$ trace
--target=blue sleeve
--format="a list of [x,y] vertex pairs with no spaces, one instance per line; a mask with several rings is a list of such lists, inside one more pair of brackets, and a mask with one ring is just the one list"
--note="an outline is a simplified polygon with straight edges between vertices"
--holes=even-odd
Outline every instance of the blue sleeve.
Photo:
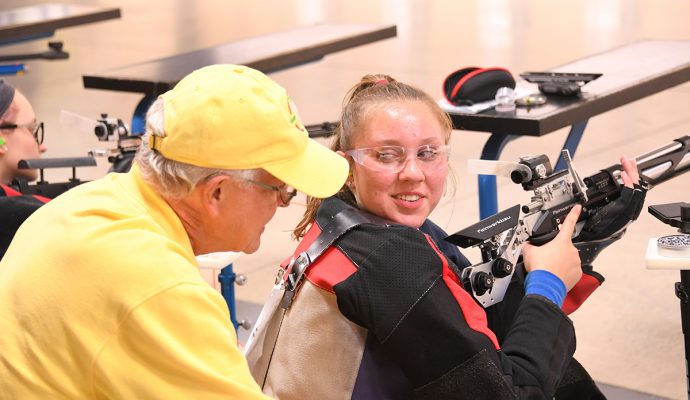
[[567,293],[566,287],[562,280],[552,273],[545,270],[536,270],[527,274],[527,277],[525,281],[525,295],[534,294],[542,296],[550,300],[561,308]]

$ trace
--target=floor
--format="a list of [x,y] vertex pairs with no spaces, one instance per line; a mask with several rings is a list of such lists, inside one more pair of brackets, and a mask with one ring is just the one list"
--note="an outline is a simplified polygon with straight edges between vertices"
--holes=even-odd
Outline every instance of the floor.
[[[59,123],[59,112],[64,109],[95,119],[102,113],[128,120],[139,100],[139,95],[82,88],[81,74],[129,65],[244,38],[323,21],[355,23],[397,23],[398,37],[329,56],[321,61],[272,74],[273,78],[288,89],[306,124],[336,120],[343,94],[365,73],[382,72],[426,90],[434,97],[441,97],[440,84],[447,74],[464,66],[503,66],[515,73],[542,70],[643,38],[690,40],[690,3],[685,0],[584,0],[577,2],[554,2],[546,0],[466,0],[462,1],[378,0],[340,2],[323,0],[246,1],[224,0],[190,2],[181,0],[113,1],[102,0],[98,4],[122,7],[122,19],[59,30],[53,39],[62,40],[71,57],[65,61],[29,61],[29,74],[6,78],[27,94],[40,118],[46,122],[47,157],[83,156],[91,149],[110,147],[114,144],[98,142],[92,133],[71,131]],[[650,271],[645,268],[645,252],[649,238],[674,232],[645,211],[627,234],[599,257],[595,266],[608,280],[573,316],[578,335],[577,357],[613,399],[687,398],[683,341],[678,303],[672,289],[679,276],[677,271]],[[690,133],[690,84],[683,84],[591,119],[574,160],[581,173],[586,175],[616,162],[620,154],[636,156]],[[303,211],[303,199],[294,206],[280,210],[264,234],[260,251],[237,259],[235,269],[248,277],[247,285],[236,288],[240,313],[262,303],[268,294],[276,267],[295,247],[288,234]],[[454,197],[445,198],[431,219],[452,232],[478,221],[476,178],[465,171],[465,159],[477,158],[488,134],[480,132],[455,131],[452,141],[452,156],[458,190]],[[519,139],[507,144],[501,159],[514,160],[527,153],[557,154],[568,132],[562,130],[543,137]],[[651,190],[646,205],[689,201],[690,173]],[[508,181],[499,180],[499,209],[527,200],[528,195]],[[0,54],[44,51],[45,39],[0,47]],[[101,158],[97,167],[77,170],[80,179],[93,179],[103,175],[110,165]],[[0,10],[24,6],[26,0],[3,0]],[[50,171],[48,180],[64,180],[69,172]],[[478,255],[470,250],[468,257],[478,261]]]

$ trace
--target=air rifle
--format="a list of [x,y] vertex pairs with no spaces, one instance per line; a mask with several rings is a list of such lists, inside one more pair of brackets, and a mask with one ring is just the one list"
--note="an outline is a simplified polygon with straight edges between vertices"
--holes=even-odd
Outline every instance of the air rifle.
[[[67,157],[65,158],[54,158],[32,159],[20,160],[18,164],[18,169],[38,169],[40,172],[40,177],[37,183],[30,184],[24,179],[15,179],[10,185],[22,194],[39,195],[49,198],[54,198],[66,191],[84,182],[76,177],[76,167],[96,166],[96,160],[92,157]],[[72,176],[68,181],[55,183],[50,183],[44,179],[44,169],[51,168],[72,168]]]
[[[559,226],[571,209],[577,204],[582,204],[583,208],[574,233],[573,241],[579,249],[582,262],[586,265],[590,264],[601,250],[622,236],[627,225],[638,216],[643,204],[645,190],[690,170],[690,136],[683,136],[666,145],[635,158],[644,188],[637,185],[635,190],[624,188],[620,176],[622,165],[614,165],[582,179],[575,169],[566,150],[562,153],[568,169],[554,172],[547,156],[543,155],[521,157],[518,163],[482,160],[469,160],[469,167],[476,172],[509,176],[513,182],[521,184],[525,190],[534,192],[528,204],[516,205],[483,220],[450,236],[446,240],[463,248],[479,247],[482,255],[482,262],[463,269],[461,277],[462,284],[485,308],[502,301],[519,262],[522,248],[526,242],[538,245],[548,242],[557,235]],[[627,206],[621,208],[620,203],[626,202]]]

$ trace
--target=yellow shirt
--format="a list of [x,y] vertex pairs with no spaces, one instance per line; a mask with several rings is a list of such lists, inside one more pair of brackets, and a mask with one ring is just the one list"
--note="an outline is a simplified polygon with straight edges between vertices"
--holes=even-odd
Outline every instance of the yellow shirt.
[[130,173],[109,175],[71,190],[42,207],[21,226],[0,265],[0,397],[21,399],[64,398],[164,399],[265,398],[251,376],[245,360],[237,345],[236,337],[224,299],[201,278],[189,240],[177,215],[143,180],[136,166]]

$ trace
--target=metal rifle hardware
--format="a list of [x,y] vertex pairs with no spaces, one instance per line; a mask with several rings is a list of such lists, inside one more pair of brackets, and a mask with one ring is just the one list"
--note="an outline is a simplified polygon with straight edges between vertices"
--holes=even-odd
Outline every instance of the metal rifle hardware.
[[[114,165],[109,169],[114,172],[125,172],[129,170],[133,159],[141,141],[140,136],[130,135],[127,127],[122,120],[114,118],[108,118],[107,114],[101,114],[100,119],[94,120],[63,110],[60,115],[61,122],[69,127],[80,131],[94,134],[99,141],[112,141],[117,140],[117,149],[91,151],[87,157],[48,158],[21,160],[18,164],[18,169],[38,169],[40,173],[38,182],[30,185],[25,179],[16,179],[10,185],[23,194],[41,195],[50,198],[54,198],[68,190],[85,182],[76,177],[76,167],[97,166],[94,156],[107,156],[109,162]],[[44,178],[44,170],[53,168],[72,168],[72,176],[68,181],[52,183],[47,182]]]
[[[18,169],[35,169],[39,170],[39,180],[35,183],[31,184],[23,178],[14,179],[10,185],[22,194],[35,195],[40,195],[52,199],[68,190],[85,182],[76,177],[76,167],[96,166],[96,160],[92,157],[68,157],[66,158],[52,158],[30,159],[20,160],[18,163]],[[57,182],[51,183],[45,180],[44,174],[44,170],[55,168],[72,168],[72,177],[68,180],[64,182]]]
[[121,119],[109,117],[107,113],[101,113],[99,119],[92,119],[66,110],[62,110],[60,116],[60,120],[62,124],[83,133],[94,134],[98,140],[102,142],[117,141],[117,145],[115,148],[101,149],[96,149],[89,152],[90,156],[106,157],[111,164],[110,172],[127,172],[130,168],[137,150],[141,142],[142,138],[142,134],[131,134],[127,126]]
[[581,197],[582,202],[585,203],[588,201],[587,194],[587,188],[583,180],[581,179],[574,166],[568,150],[564,149],[562,152],[562,156],[566,164],[569,173],[577,190],[577,194]]
[[[494,174],[508,177],[522,185],[524,190],[534,192],[528,203],[511,207],[449,236],[446,240],[463,248],[478,247],[482,255],[482,262],[465,268],[460,278],[466,290],[474,296],[482,306],[487,307],[502,301],[509,284],[518,266],[522,249],[526,241],[538,245],[546,243],[556,236],[560,225],[574,205],[581,204],[583,209],[575,228],[574,239],[580,234],[586,221],[596,215],[599,210],[620,196],[623,184],[620,177],[621,165],[614,165],[581,179],[570,159],[569,153],[563,151],[567,166],[566,170],[554,172],[547,156],[543,155],[520,157],[520,161],[510,168],[510,163],[481,160],[469,160],[469,170],[490,175],[491,164],[495,163]],[[690,170],[690,136],[683,136],[668,144],[635,158],[641,178],[648,183],[649,188]],[[617,235],[622,235],[621,230],[604,239],[612,239]]]

